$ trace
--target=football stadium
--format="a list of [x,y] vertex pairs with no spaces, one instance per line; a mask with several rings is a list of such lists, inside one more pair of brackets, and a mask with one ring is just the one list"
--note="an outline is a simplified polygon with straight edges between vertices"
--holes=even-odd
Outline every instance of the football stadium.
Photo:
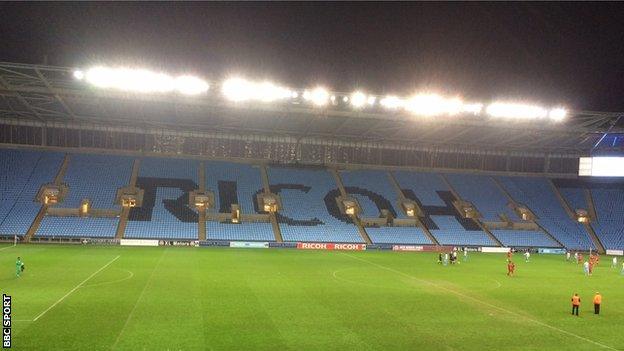
[[244,74],[188,72],[98,61],[71,65],[0,62],[0,289],[3,295],[3,348],[28,350],[624,350],[624,170],[622,113],[593,111],[555,102],[502,98],[464,98],[462,94],[419,91],[395,95],[363,88],[343,92],[324,84],[292,85]]

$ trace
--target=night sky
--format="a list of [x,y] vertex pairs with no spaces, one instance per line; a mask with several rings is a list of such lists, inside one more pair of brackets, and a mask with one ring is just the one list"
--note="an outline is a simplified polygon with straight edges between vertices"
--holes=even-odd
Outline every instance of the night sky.
[[86,67],[95,64],[119,64],[148,67],[173,73],[193,73],[214,81],[233,75],[276,81],[298,89],[319,84],[336,91],[352,91],[358,88],[371,93],[409,95],[417,91],[431,91],[484,101],[492,99],[519,99],[539,102],[548,105],[563,104],[573,109],[604,111],[624,111],[624,4],[609,3],[317,3],[0,3],[0,60],[24,63],[45,63],[61,66]]

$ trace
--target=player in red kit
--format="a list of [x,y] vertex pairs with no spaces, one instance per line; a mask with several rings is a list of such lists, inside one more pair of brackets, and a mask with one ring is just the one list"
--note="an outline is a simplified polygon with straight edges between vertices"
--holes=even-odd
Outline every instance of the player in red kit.
[[512,250],[510,249],[507,254],[507,261],[510,262],[511,262],[512,258]]
[[508,271],[507,275],[509,276],[513,276],[515,271],[515,264],[510,260],[507,265]]

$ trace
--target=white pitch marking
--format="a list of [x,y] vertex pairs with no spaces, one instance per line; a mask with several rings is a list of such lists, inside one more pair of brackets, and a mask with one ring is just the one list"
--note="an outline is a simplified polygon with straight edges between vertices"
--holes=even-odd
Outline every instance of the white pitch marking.
[[0,248],[0,251],[12,248],[16,246],[17,245],[11,245],[13,246],[9,246],[2,248]]
[[130,279],[133,278],[134,274],[132,271],[121,269],[121,271],[124,271],[130,274],[125,277],[117,280],[101,282],[101,283],[90,284],[82,286],[82,288],[87,288],[112,284],[119,283]]
[[114,349],[119,342],[123,333],[135,311],[139,302],[143,297],[144,294],[147,289],[147,287],[151,282],[153,277],[156,270],[159,266],[164,256],[165,250],[163,250],[160,257],[158,261],[154,267],[149,277],[142,290],[127,318],[114,343],[111,348]]
[[33,321],[36,321],[46,313],[49,311],[61,302],[85,283],[107,267],[120,257],[120,255],[118,255],[110,261],[96,271],[76,286],[52,305],[45,310],[33,319]]
[[390,271],[438,288],[449,292],[461,297],[472,300],[476,302],[507,313],[513,315],[520,317],[532,322],[551,329],[585,341],[606,349],[618,351],[619,350],[609,346],[592,340],[573,333],[550,325],[545,323],[520,314],[475,298],[426,280],[421,279],[395,269],[372,262],[365,259],[347,254],[343,252],[344,255],[367,263],[382,269]]

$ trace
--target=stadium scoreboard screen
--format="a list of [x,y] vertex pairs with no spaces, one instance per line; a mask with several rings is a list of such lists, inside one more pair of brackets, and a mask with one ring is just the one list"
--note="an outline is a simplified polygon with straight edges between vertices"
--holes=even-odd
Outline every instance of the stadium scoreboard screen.
[[579,161],[579,176],[608,177],[624,177],[624,157],[581,157]]

